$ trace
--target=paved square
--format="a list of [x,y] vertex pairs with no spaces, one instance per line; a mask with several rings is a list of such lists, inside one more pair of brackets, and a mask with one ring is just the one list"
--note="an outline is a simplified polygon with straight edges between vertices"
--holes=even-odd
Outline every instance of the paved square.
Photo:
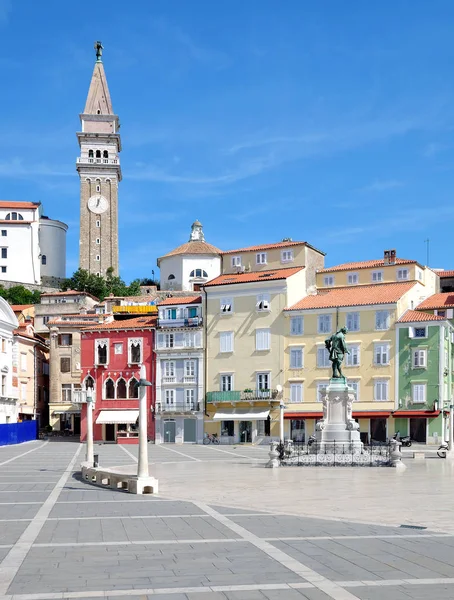
[[[391,469],[265,469],[267,448],[234,446],[222,447],[179,445],[149,446],[151,468],[160,481],[160,496],[133,496],[124,492],[95,488],[81,481],[77,472],[85,449],[76,442],[32,442],[20,446],[0,448],[0,600],[31,600],[121,598],[164,600],[379,600],[438,599],[454,597],[454,529],[451,505],[443,501],[454,494],[454,469],[445,461],[413,462],[402,477]],[[130,464],[137,460],[137,447],[97,446],[101,465]],[[407,523],[427,528],[422,530],[399,527]],[[431,501],[431,511],[424,510]]]

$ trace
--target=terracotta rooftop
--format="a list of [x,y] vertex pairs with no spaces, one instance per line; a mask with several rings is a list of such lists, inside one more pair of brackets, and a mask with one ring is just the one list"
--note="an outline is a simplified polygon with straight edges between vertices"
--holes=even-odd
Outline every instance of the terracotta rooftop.
[[190,241],[183,244],[158,259],[158,264],[161,259],[167,257],[176,255],[187,254],[198,254],[219,255],[223,252],[216,247],[204,241],[200,241]]
[[438,293],[433,295],[429,297],[416,307],[417,310],[422,310],[444,308],[454,308],[454,292],[446,292],[444,293]]
[[454,276],[454,270],[447,270],[445,271],[436,271],[437,275],[441,278],[453,278]]
[[410,264],[417,264],[417,260],[412,260],[406,259],[396,258],[394,263],[391,265],[385,263],[384,259],[364,261],[345,263],[331,267],[320,269],[317,273],[325,273],[348,270],[353,270],[369,268],[377,268],[387,266],[396,266]]
[[157,316],[142,316],[136,318],[121,320],[116,320],[105,323],[85,327],[83,331],[100,330],[107,330],[130,329],[136,329],[155,328],[157,323]]
[[0,208],[7,208],[5,209],[13,208],[20,209],[20,208],[24,209],[31,208],[35,209],[39,207],[41,203],[35,203],[26,201],[20,202],[22,201],[0,201]]
[[59,317],[48,321],[46,325],[53,325],[66,326],[64,327],[71,326],[87,326],[93,322],[93,319],[88,318],[84,320],[82,314],[80,320],[65,320]]
[[298,310],[324,308],[331,308],[351,306],[361,306],[383,304],[391,304],[395,303],[409,290],[417,283],[415,282],[405,282],[401,283],[374,284],[372,285],[342,287],[325,290],[321,290],[315,295],[310,295],[305,297],[295,304],[285,310]]
[[185,304],[199,304],[202,300],[201,296],[183,296],[181,297],[173,297],[167,298],[163,301],[158,304],[160,306],[170,305]]
[[84,291],[68,290],[66,291],[62,291],[50,292],[41,294],[41,297],[61,296],[82,295],[90,297],[95,300],[99,302],[99,299],[89,293]]
[[254,282],[262,282],[272,280],[279,280],[286,279],[305,268],[300,266],[298,267],[291,267],[265,271],[225,274],[219,276],[205,284],[204,287]]
[[11,309],[15,312],[17,312],[30,308],[34,306],[33,304],[26,304],[22,305],[11,305]]
[[423,312],[419,312],[414,310],[407,310],[401,318],[396,323],[410,323],[417,322],[438,321],[442,321],[446,320],[446,317],[439,316]]
[[133,302],[152,302],[157,299],[158,295],[148,294],[142,294],[144,295],[132,296],[106,296],[103,302],[115,300],[123,300]]
[[240,253],[241,252],[251,252],[263,250],[283,248],[301,245],[308,246],[319,252],[324,255],[324,253],[316,249],[305,241],[283,241],[280,242],[265,244],[258,245],[222,252],[223,255]]

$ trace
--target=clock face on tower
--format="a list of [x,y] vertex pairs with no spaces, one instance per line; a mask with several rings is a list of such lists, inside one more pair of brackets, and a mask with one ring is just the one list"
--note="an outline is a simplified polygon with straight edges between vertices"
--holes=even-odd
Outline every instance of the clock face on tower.
[[105,212],[108,208],[108,203],[107,199],[103,196],[99,194],[90,197],[88,201],[88,206],[89,210],[96,214],[100,214]]

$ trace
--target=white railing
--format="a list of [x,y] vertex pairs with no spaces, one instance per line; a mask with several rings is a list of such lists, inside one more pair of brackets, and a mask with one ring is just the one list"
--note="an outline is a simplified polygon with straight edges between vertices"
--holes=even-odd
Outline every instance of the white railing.
[[183,381],[185,383],[195,383],[196,381],[196,380],[195,376],[184,376]]
[[165,383],[175,383],[176,381],[176,377],[174,376],[165,376],[162,378],[162,382]]

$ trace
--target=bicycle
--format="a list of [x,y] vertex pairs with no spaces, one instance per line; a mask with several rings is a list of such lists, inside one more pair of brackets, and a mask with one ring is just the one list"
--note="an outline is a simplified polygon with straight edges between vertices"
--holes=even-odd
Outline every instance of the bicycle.
[[206,433],[204,438],[203,440],[203,444],[206,445],[211,443],[217,445],[221,444],[217,434],[210,434]]
[[438,457],[442,458],[446,458],[447,452],[449,450],[449,446],[448,443],[444,442],[446,443],[442,443],[438,449],[437,452]]

